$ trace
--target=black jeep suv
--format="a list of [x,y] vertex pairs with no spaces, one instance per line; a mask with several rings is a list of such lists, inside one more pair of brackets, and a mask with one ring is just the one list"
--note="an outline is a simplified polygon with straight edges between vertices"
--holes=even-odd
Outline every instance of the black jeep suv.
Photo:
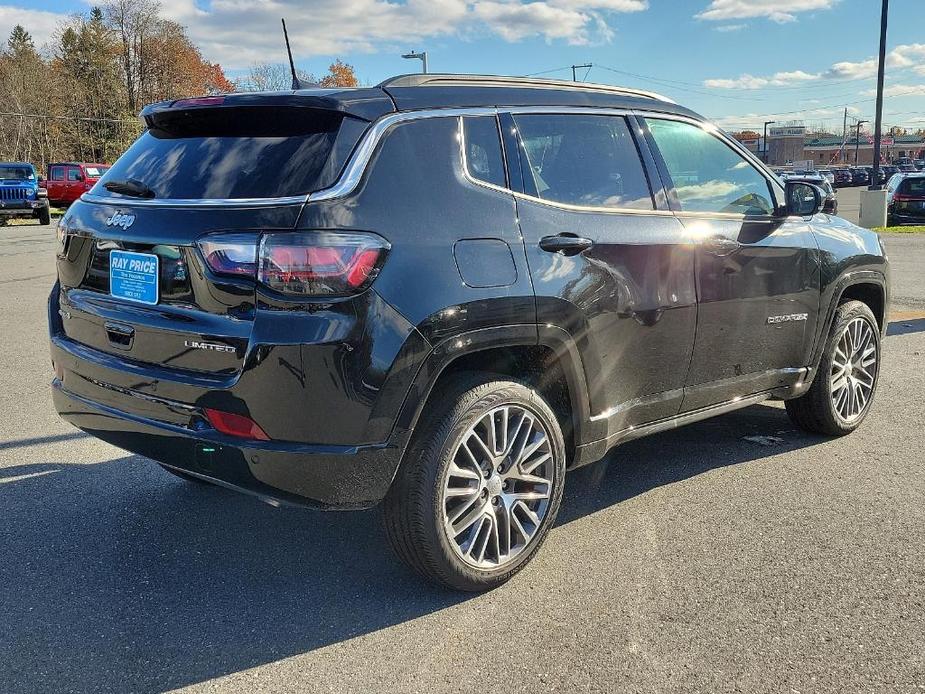
[[770,399],[783,399],[798,426],[829,435],[847,434],[866,417],[876,389],[888,294],[888,262],[876,235],[820,212],[820,191],[809,183],[783,183],[744,148],[693,112],[654,94],[606,86],[499,77],[418,75],[393,78],[373,88],[211,96],[154,104],[142,112],[147,129],[97,184],[69,209],[59,225],[58,278],[49,302],[54,402],[62,417],[88,433],[154,460],[181,477],[246,491],[272,503],[291,502],[334,508],[362,508],[383,502],[387,534],[398,555],[428,579],[462,590],[487,589],[508,579],[531,559],[556,520],[567,469],[598,461],[615,444]]

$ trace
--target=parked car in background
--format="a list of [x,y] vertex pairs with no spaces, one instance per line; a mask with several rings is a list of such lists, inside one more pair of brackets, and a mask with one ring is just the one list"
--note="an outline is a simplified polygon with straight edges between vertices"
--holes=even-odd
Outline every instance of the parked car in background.
[[5,221],[12,218],[36,218],[43,224],[50,224],[50,210],[46,192],[33,165],[27,162],[0,162],[0,220]]
[[918,159],[913,162],[915,166],[918,170],[925,170],[925,159]]
[[[878,177],[876,182],[879,186],[886,182],[887,178],[886,172],[885,172],[883,167],[881,167],[877,170],[878,172]],[[868,166],[863,168],[867,170],[870,177],[870,182],[873,183],[874,167]]]
[[153,459],[181,478],[243,490],[275,505],[285,501],[348,510],[382,503],[386,537],[399,557],[421,575],[441,585],[470,592],[491,589],[510,579],[533,558],[556,521],[569,470],[598,461],[620,443],[771,399],[782,399],[796,427],[829,436],[845,436],[861,425],[875,396],[890,297],[888,261],[877,234],[820,211],[823,201],[817,186],[781,180],[750,152],[693,111],[650,92],[603,85],[498,76],[414,74],[362,89],[311,89],[166,101],[141,111],[147,128],[95,187],[71,206],[58,226],[57,272],[48,307],[54,403],[62,418],[102,440]]
[[901,172],[915,172],[918,170],[913,163],[908,163],[902,164],[898,167]]
[[925,223],[925,173],[920,172],[912,173],[901,172],[893,175],[887,185],[887,226],[893,226],[911,224],[920,225]]
[[852,177],[852,181],[851,185],[858,186],[869,185],[870,179],[870,173],[863,167],[853,167],[849,170]]
[[838,206],[836,191],[828,180],[819,173],[813,172],[799,174],[795,173],[787,175],[783,177],[786,182],[802,182],[811,184],[821,189],[824,194],[823,212],[830,214],[837,214]]
[[884,173],[886,179],[890,178],[894,175],[900,172],[899,167],[892,165],[881,166],[881,169]]
[[835,179],[833,171],[829,169],[822,169],[817,172],[824,177],[830,184],[834,185]]
[[96,163],[68,162],[50,163],[47,168],[48,174],[46,183],[49,199],[52,205],[66,207],[76,200],[85,192],[89,191],[100,177],[109,169],[109,165]]
[[852,185],[853,177],[850,171],[845,168],[841,168],[833,170],[834,186],[837,187],[844,187]]

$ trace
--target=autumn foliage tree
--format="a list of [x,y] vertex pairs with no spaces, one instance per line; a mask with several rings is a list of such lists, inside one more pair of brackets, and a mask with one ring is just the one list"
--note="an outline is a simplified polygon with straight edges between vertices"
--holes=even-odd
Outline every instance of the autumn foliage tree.
[[26,27],[15,26],[4,49],[0,53],[0,100],[3,106],[0,122],[0,159],[33,161],[43,170],[49,160],[113,161],[142,129],[136,115],[146,103],[211,93],[224,93],[235,89],[220,65],[205,60],[182,26],[161,16],[160,4],[154,0],[107,0],[102,6],[72,17],[60,28],[44,54],[37,49]]

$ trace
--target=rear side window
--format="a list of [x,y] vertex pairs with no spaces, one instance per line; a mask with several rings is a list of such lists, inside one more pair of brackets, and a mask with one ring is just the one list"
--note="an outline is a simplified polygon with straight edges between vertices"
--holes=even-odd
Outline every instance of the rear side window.
[[58,166],[54,166],[50,168],[49,179],[55,181],[64,181],[64,167]]
[[771,214],[774,209],[769,184],[766,178],[742,156],[718,138],[698,126],[684,122],[647,118],[647,123],[671,177],[682,211],[707,212],[759,215]]
[[504,163],[501,149],[500,134],[496,118],[492,116],[480,116],[478,117],[464,117],[463,122],[463,139],[465,148],[466,164],[469,175],[476,179],[501,187],[506,187]]
[[619,116],[526,114],[514,117],[529,169],[525,174],[527,188],[535,186],[531,193],[543,199],[572,205],[609,208],[654,209],[653,199],[637,148],[625,119]]
[[206,199],[269,198],[299,196],[334,184],[342,167],[367,124],[337,112],[295,107],[242,106],[169,110],[149,116],[148,128],[101,179],[101,184],[132,179],[149,186],[157,199]]

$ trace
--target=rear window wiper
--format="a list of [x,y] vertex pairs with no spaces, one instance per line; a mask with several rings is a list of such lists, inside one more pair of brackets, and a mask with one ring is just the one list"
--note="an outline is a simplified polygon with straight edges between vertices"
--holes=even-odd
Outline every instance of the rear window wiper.
[[152,189],[142,182],[134,179],[129,179],[124,181],[109,181],[104,184],[104,188],[111,192],[141,198],[154,198],[155,194]]

